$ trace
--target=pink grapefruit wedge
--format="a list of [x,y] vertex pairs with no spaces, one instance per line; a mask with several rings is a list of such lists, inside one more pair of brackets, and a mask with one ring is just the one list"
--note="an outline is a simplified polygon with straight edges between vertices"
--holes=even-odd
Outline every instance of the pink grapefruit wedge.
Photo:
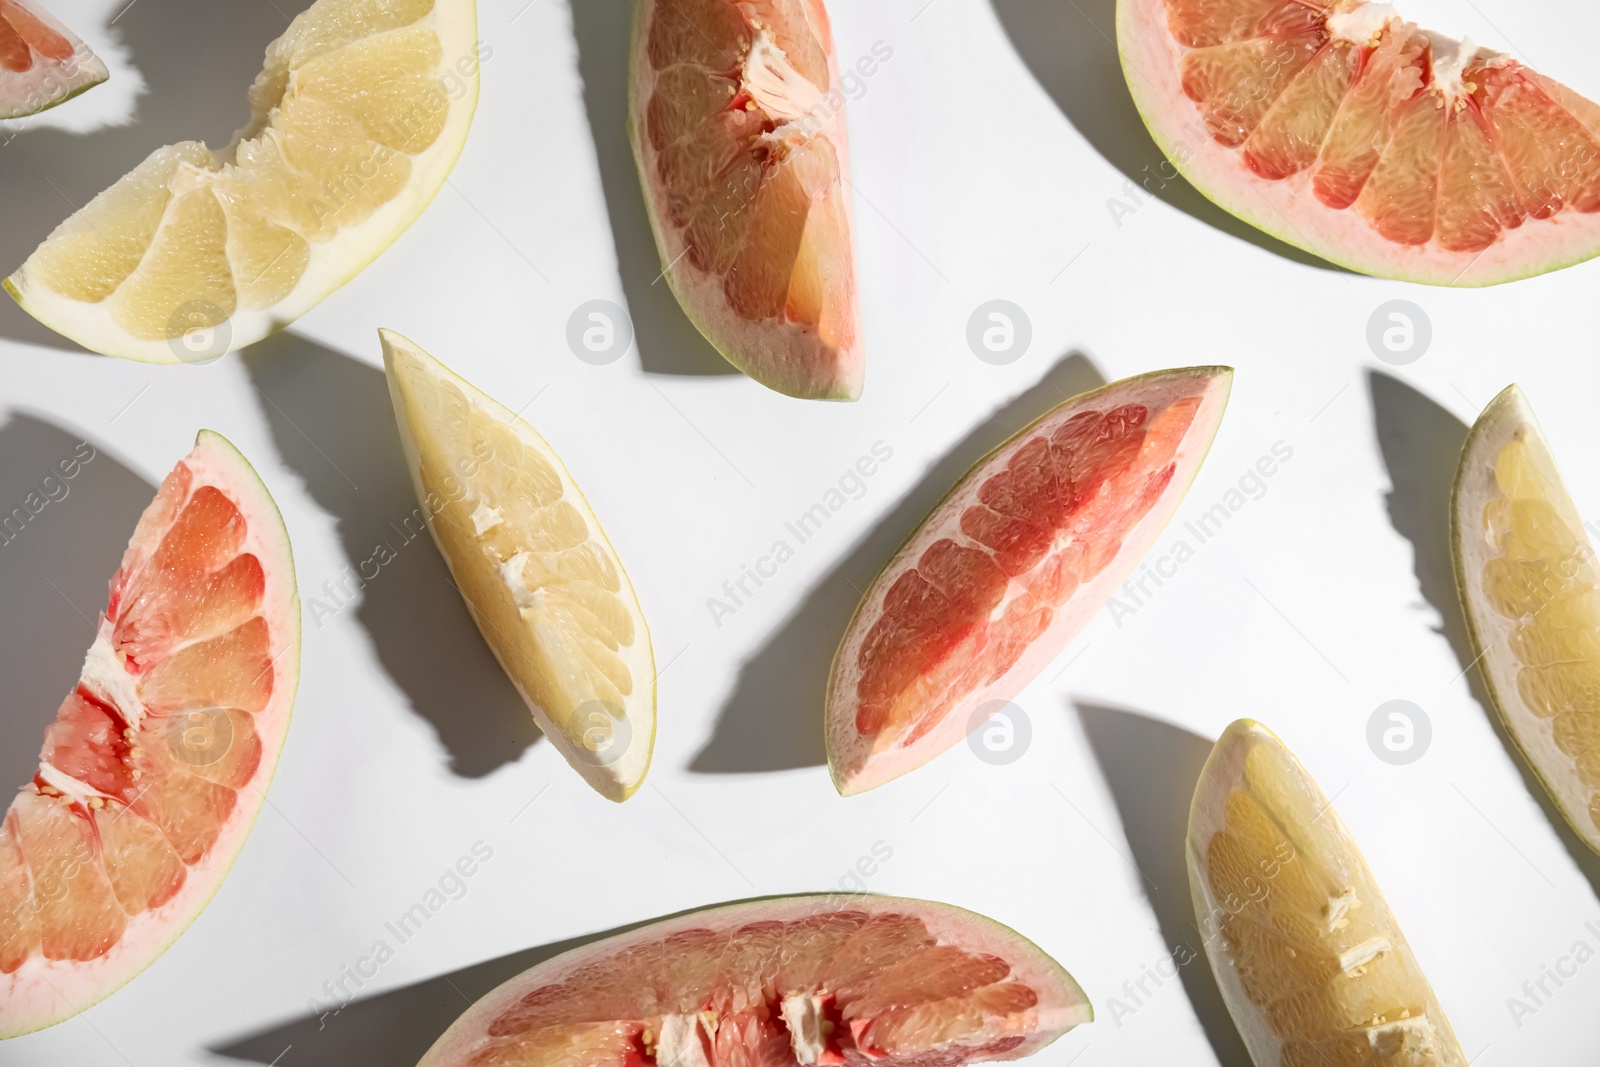
[[1230,368],[1203,367],[1150,373],[1106,386],[1064,402],[987,456],[944,499],[868,589],[835,656],[827,697],[826,737],[833,782],[845,796],[871,789],[921,766],[983,724],[982,708],[1011,699],[1057,656],[1126,577],[1167,523],[1197,472],[1220,422],[1233,377]]
[[1440,285],[1483,286],[1543,273],[1600,255],[1600,107],[1507,55],[1420,29],[1387,4],[1337,0],[1118,0],[1118,43],[1132,95],[1160,148],[1200,191],[1243,220],[1337,264],[1375,275]]
[[171,471],[141,519],[111,584],[109,601],[77,682],[46,732],[37,774],[14,799],[0,826],[0,1039],[25,1033],[68,1019],[109,995],[151,964],[197,916],[225,878],[263,801],[288,726],[298,673],[299,607],[288,538],[270,495],[246,460],[222,436],[203,430],[193,451]]
[[55,106],[106,80],[109,74],[104,64],[82,41],[31,0],[0,0],[0,119],[13,119],[28,116]]
[[421,1061],[420,1067],[733,1067],[833,1064],[885,1067],[943,1067],[1028,1056],[1092,1016],[1092,1007],[1073,978],[1034,944],[993,920],[948,905],[883,897],[813,896],[734,904],[660,922],[558,956],[516,977],[478,1001],[445,1033]]
[[848,185],[848,149],[839,74],[828,19],[821,0],[637,0],[630,91],[630,131],[665,276],[690,319],[731,364],[771,389],[797,397],[854,400],[861,394],[863,367]]

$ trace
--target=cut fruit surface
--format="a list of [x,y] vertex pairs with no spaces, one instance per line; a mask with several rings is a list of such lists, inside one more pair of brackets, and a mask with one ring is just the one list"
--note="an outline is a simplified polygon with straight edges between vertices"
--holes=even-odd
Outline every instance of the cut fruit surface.
[[1190,485],[1218,427],[1231,384],[1231,369],[1205,367],[1157,372],[1121,381],[1066,401],[984,458],[945,498],[868,589],[836,654],[827,693],[826,736],[833,781],[844,795],[865,791],[921,766],[983,724],[979,709],[1012,698],[1055,658],[1110,596],[1160,533]]
[[193,451],[169,474],[140,520],[117,573],[79,680],[46,733],[36,776],[15,798],[0,825],[0,1038],[26,1033],[67,1019],[107,996],[151,964],[197,916],[225,878],[262,803],[288,727],[298,675],[300,609],[289,544],[276,507],[248,462],[221,436],[203,430]]
[[1420,29],[1387,4],[1348,0],[1118,0],[1118,40],[1130,91],[1157,143],[1190,182],[1228,211],[1275,236],[1334,262],[1366,273],[1438,285],[1483,286],[1531,276],[1600,255],[1600,107],[1508,56]]
[[107,79],[109,73],[103,62],[81,40],[32,0],[0,0],[0,120],[22,118],[58,105]]
[[1092,1007],[1072,977],[1033,943],[994,921],[948,905],[887,897],[813,896],[728,905],[668,920],[565,953],[513,979],[475,1003],[432,1047],[419,1067],[726,1067],[833,1064],[924,1067],[1021,1058],[1092,1018]]
[[656,724],[656,675],[649,633],[633,587],[583,495],[550,445],[521,419],[398,334],[383,329],[381,335],[389,386],[419,506],[414,518],[429,528],[481,633],[553,744],[596,790],[615,802],[629,798],[642,782],[651,760]]
[[1259,723],[1244,719],[1228,727],[1202,771],[1191,810],[1187,856],[1194,905],[1214,975],[1256,1067],[1465,1067],[1467,1061],[1427,981],[1353,839],[1312,777],[1276,736]]
[[863,365],[848,183],[848,148],[838,65],[823,0],[637,0],[630,85],[630,133],[665,274],[689,318],[733,365],[772,389],[803,398],[856,399],[862,387]]
[[1569,495],[1531,409],[1520,389],[1511,385],[1484,410],[1464,446],[1453,497],[1452,546],[1458,589],[1480,669],[1502,722],[1572,827],[1590,847],[1600,853],[1600,567],[1582,519]]
[[227,149],[216,153],[196,141],[163,147],[60,225],[4,284],[21,306],[51,328],[96,352],[154,363],[197,362],[243,347],[288,324],[354,276],[404,232],[442,186],[465,141],[478,94],[479,53],[474,0],[316,0],[267,50],[265,67],[248,92],[254,118]]

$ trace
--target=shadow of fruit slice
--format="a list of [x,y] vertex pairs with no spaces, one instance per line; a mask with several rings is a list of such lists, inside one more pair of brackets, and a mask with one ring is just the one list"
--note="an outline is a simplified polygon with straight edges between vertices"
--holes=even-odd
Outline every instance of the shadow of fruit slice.
[[1118,43],[1131,94],[1159,146],[1197,188],[1228,211],[1275,236],[1334,262],[1370,274],[1439,285],[1483,286],[1543,273],[1600,255],[1600,107],[1506,55],[1420,29],[1388,4],[1343,0],[1118,0]]
[[58,105],[106,80],[109,74],[103,63],[82,41],[32,0],[0,0],[0,120],[25,117]]
[[863,365],[848,183],[848,149],[838,66],[823,0],[637,0],[630,80],[630,132],[665,276],[690,319],[733,365],[776,391],[803,398],[854,400],[861,394]]
[[1061,404],[982,459],[933,511],[868,589],[841,643],[832,667],[826,707],[826,740],[833,781],[842,794],[861,793],[918,768],[985,723],[984,708],[1017,695],[1062,650],[1112,595],[1163,529],[1192,482],[1217,430],[1231,385],[1232,371],[1219,366],[1153,372],[1104,386]]
[[1494,705],[1508,731],[1572,827],[1588,846],[1600,853],[1600,569],[1591,543],[1524,394],[1513,384],[1484,410],[1464,445],[1453,496],[1452,549],[1458,588],[1476,656]]
[[844,895],[779,898],[712,908],[663,921],[563,954],[509,981],[474,1004],[432,1047],[419,1067],[508,1067],[526,1064],[602,1067],[627,1065],[796,1064],[957,1065],[1029,1055],[1093,1016],[1091,1005],[1072,977],[1034,944],[998,922],[948,905],[912,899]]
[[1195,791],[1188,831],[1188,869],[1197,920],[1218,985],[1257,1067],[1321,1064],[1392,1064],[1466,1067],[1467,1059],[1357,846],[1321,789],[1276,735],[1256,721],[1240,720],[1227,729],[1209,757]]
[[193,451],[171,471],[142,517],[110,586],[110,597],[79,680],[46,733],[37,774],[14,800],[0,825],[0,1039],[35,1030],[70,1018],[106,997],[151,964],[191,923],[220,886],[260,809],[289,724],[298,674],[300,614],[289,541],[275,505],[249,463],[221,436],[203,430]]
[[405,231],[441,188],[465,142],[477,98],[479,58],[474,0],[316,0],[267,50],[265,66],[248,92],[253,121],[221,152],[192,141],[163,147],[61,224],[4,284],[21,306],[46,325],[97,353],[156,363],[201,363],[242,347],[292,322],[364,268]]
[[588,503],[549,444],[524,421],[398,334],[382,329],[385,369],[419,509],[405,521],[427,524],[481,633],[554,745],[595,790],[615,802],[627,799],[642,783],[651,760],[656,724],[656,675],[649,633],[634,590]]

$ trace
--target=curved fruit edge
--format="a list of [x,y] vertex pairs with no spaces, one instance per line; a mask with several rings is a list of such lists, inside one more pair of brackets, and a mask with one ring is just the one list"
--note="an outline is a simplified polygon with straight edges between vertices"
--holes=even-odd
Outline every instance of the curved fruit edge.
[[257,496],[254,503],[268,505],[252,512],[252,518],[271,519],[286,570],[289,603],[294,610],[288,613],[284,624],[293,633],[293,685],[286,694],[283,731],[284,739],[260,783],[260,799],[247,822],[242,823],[237,845],[232,852],[221,857],[210,892],[197,900],[186,922],[172,923],[170,937],[152,942],[154,947],[143,964],[131,969],[125,977],[101,991],[93,999],[71,1005],[67,1013],[12,1031],[0,1029],[0,1041],[44,1030],[76,1017],[120,991],[160,960],[204,912],[221,889],[244,847],[263,808],[281,756],[291,722],[298,689],[302,625],[297,579],[288,531],[280,510],[254,467],[232,442],[216,431],[201,429],[196,436],[196,449],[207,444],[221,451],[243,476],[240,481]]
[[[983,455],[968,468],[924,515],[896,548],[885,559],[883,567],[860,599],[841,637],[840,645],[830,663],[822,726],[830,776],[837,792],[842,796],[858,795],[870,789],[847,790],[841,778],[828,730],[840,655],[862,612],[871,600],[888,566],[914,541],[929,519],[950,501],[976,472],[1065,407],[1079,402],[1088,403],[1109,391],[1130,385],[1173,377],[1212,377],[1224,383],[1218,415],[1218,427],[1231,395],[1234,368],[1219,364],[1152,371],[1117,380],[1072,396],[1044,412]],[[1193,475],[1178,494],[1178,502],[1186,496],[1215,442],[1215,427],[1198,454]],[[908,767],[899,777],[918,768]]]
[[79,47],[84,49],[85,54],[95,62],[97,68],[90,78],[77,85],[60,97],[33,111],[4,116],[4,122],[24,118],[28,118],[44,113],[70,101],[87,91],[109,80],[110,73],[98,56],[78,42]]
[[[397,394],[390,353],[391,345],[397,342],[431,360],[457,381],[488,401],[507,425],[519,426],[543,445],[546,458],[554,461],[560,474],[577,495],[587,513],[594,518],[595,531],[615,562],[621,580],[625,585],[638,618],[651,671],[650,690],[650,732],[645,761],[636,781],[618,791],[604,790],[580,768],[574,767],[586,783],[608,800],[621,804],[631,798],[643,784],[653,763],[659,716],[659,683],[652,637],[644,610],[628,572],[595,511],[560,455],[534,427],[484,391],[463,378],[445,363],[398,331],[380,327],[378,331],[384,354],[385,370],[397,419],[403,418],[403,399]],[[427,525],[436,548],[449,569],[451,560],[440,544],[430,514]],[[408,453],[415,447],[407,427],[402,424],[398,429]],[[414,493],[420,501],[424,495],[414,473],[408,470]],[[547,734],[556,733],[553,723],[548,731],[544,722],[536,722]],[[516,687],[531,711],[534,703]],[[499,661],[499,655],[492,644],[484,640]]]
[[[731,920],[741,911],[761,912],[764,905],[816,903],[828,910],[846,910],[863,902],[885,911],[901,910],[920,917],[931,913],[973,930],[1000,935],[989,940],[1012,940],[1016,946],[1031,954],[1049,977],[1056,979],[1065,1005],[1083,1010],[1085,1018],[1068,1026],[1063,1032],[1094,1020],[1094,1006],[1076,979],[1056,959],[1030,939],[1013,928],[987,916],[955,905],[918,898],[846,893],[815,894],[797,893],[746,898],[704,908],[692,908],[631,924],[611,934],[553,956],[506,980],[473,1002],[429,1048],[416,1067],[439,1067],[434,1055],[446,1052],[453,1038],[462,1035],[479,1015],[478,1009],[515,987],[528,975],[537,970],[558,971],[561,964],[594,953],[614,943],[620,943],[644,931],[659,928],[666,932],[674,926],[719,916]],[[1037,1052],[1063,1035],[1059,1034],[1028,1052]]]
[[1468,577],[1465,570],[1464,535],[1460,518],[1461,494],[1474,451],[1492,421],[1505,409],[1517,405],[1524,407],[1528,422],[1542,439],[1543,435],[1519,386],[1513,383],[1501,391],[1483,410],[1464,440],[1450,499],[1450,550],[1458,601],[1467,629],[1470,646],[1479,659],[1475,668],[1490,698],[1491,708],[1520,760],[1543,788],[1549,801],[1575,835],[1592,851],[1600,856],[1600,832],[1586,832],[1560,799],[1560,793],[1530,754],[1506,709],[1507,704],[1485,663],[1488,649],[1475,621],[1469,600]]

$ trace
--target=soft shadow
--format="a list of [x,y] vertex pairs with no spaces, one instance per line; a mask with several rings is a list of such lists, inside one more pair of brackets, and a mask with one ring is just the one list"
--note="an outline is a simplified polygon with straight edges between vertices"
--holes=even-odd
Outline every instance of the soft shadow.
[[[13,621],[0,642],[0,674],[8,687],[0,719],[0,781],[10,786],[33,779],[44,731],[76,681],[107,597],[108,584],[139,518],[156,488],[84,436],[30,415],[14,413],[0,429],[0,603]],[[63,461],[74,477],[63,478]]]
[[1195,916],[1185,858],[1188,816],[1195,787],[1214,743],[1174,725],[1135,712],[1078,700],[1073,702],[1093,752],[1114,797],[1143,887],[1157,918],[1164,943],[1181,965],[1180,975],[1187,997],[1221,1067],[1250,1067],[1250,1059],[1216,983]]
[[[61,220],[120,178],[160,146],[186,140],[203,140],[214,147],[225,146],[250,117],[246,93],[271,41],[278,37],[309,0],[229,0],[163,0],[125,6],[114,18],[114,32],[120,35],[146,84],[131,124],[79,134],[46,127],[17,124],[20,131],[0,148],[5,163],[0,170],[0,201],[7,223],[0,231],[0,273],[8,273],[20,264]],[[39,324],[8,299],[0,299],[0,334],[35,346],[41,344],[78,351],[78,346]],[[110,92],[111,82],[90,92]]]
[[1435,629],[1448,642],[1469,684],[1471,694],[1484,710],[1498,737],[1512,758],[1530,794],[1537,800],[1572,858],[1600,897],[1600,859],[1586,846],[1567,823],[1505,729],[1484,684],[1459,602],[1450,545],[1451,493],[1469,427],[1444,408],[1398,378],[1374,369],[1368,371],[1376,434],[1392,487],[1385,500],[1392,526],[1414,546],[1414,569],[1422,596],[1438,613],[1443,624]]
[[589,124],[594,142],[615,245],[618,265],[643,369],[650,373],[681,375],[733,374],[737,372],[697,330],[681,308],[661,272],[663,267],[654,238],[627,129],[629,72],[633,3],[620,0],[572,0],[570,8],[579,50],[579,66]]
[[358,617],[372,639],[383,666],[408,697],[413,709],[433,726],[449,755],[453,773],[478,778],[518,759],[540,736],[529,711],[481,638],[431,539],[423,534],[383,371],[291,333],[282,333],[248,348],[243,356],[280,452],[304,481],[315,501],[336,518],[347,564],[338,574],[299,573],[307,630],[323,627],[359,592]]
[[691,770],[702,773],[735,773],[783,770],[826,763],[822,724],[826,685],[834,653],[867,584],[949,490],[981,458],[1021,428],[1070,397],[1104,384],[1104,378],[1085,355],[1074,353],[1062,358],[1038,383],[999,409],[944,455],[811,592],[754,656],[742,665],[732,694],[721,712],[712,737],[692,761]]
[[[1329,270],[1342,269],[1317,256],[1275,238],[1226,212],[1201,194],[1180,175],[1166,180],[1165,156],[1149,134],[1128,89],[1116,44],[1116,0],[992,0],[997,14],[1019,56],[1076,129],[1103,156],[1146,193],[1216,229],[1298,263]],[[1124,193],[1107,189],[1107,196],[1116,195],[1129,202]]]

